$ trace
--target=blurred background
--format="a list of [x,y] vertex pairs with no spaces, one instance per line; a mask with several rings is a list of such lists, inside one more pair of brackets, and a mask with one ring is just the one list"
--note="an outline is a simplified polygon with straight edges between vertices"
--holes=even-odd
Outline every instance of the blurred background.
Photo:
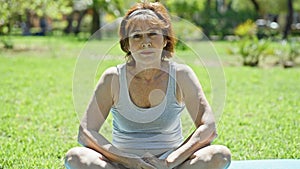
[[[235,38],[231,36],[243,36],[246,34],[254,34],[261,38],[267,37],[271,36],[278,39],[282,38],[286,39],[289,35],[294,36],[300,35],[300,0],[276,0],[274,1],[266,0],[174,0],[160,0],[166,6],[172,14],[188,20],[202,29],[205,34],[211,39],[218,40]],[[136,1],[130,0],[39,0],[29,0],[25,1],[19,0],[1,0],[0,13],[0,35],[23,35],[48,36],[53,35],[72,34],[75,36],[88,36],[92,34],[105,24],[123,16],[125,11]],[[113,29],[117,29],[117,26],[104,31],[102,36],[116,36]]]
[[[228,54],[238,55],[242,57],[242,64],[248,66],[255,66],[259,65],[259,61],[267,55],[275,57],[281,56],[275,64],[280,61],[285,67],[292,67],[295,65],[299,52],[297,43],[300,36],[300,0],[277,0],[275,1],[267,0],[166,0],[160,0],[168,9],[172,16],[178,16],[179,18],[173,20],[175,29],[176,35],[180,40],[178,44],[180,50],[185,48],[181,41],[199,40],[226,41],[239,41],[239,43],[233,47],[228,48]],[[75,37],[79,40],[86,40],[101,27],[104,27],[95,35],[98,40],[109,38],[116,38],[120,20],[116,20],[124,15],[124,12],[128,10],[137,1],[129,0],[38,0],[1,0],[0,13],[0,35],[1,41],[0,48],[9,49],[14,47],[13,36],[47,36],[55,37],[70,36]],[[180,18],[186,20],[196,26],[197,30],[193,27],[188,26]],[[270,42],[277,42],[281,47],[270,48]],[[199,28],[203,34],[197,33]]]

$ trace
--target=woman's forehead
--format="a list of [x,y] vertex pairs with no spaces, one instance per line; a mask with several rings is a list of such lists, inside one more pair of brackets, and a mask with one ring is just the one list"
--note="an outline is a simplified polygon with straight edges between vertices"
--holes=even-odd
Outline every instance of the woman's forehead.
[[144,31],[155,30],[160,30],[162,29],[158,26],[160,25],[154,25],[150,23],[144,22],[139,22],[134,25],[131,25],[128,30],[128,32]]
[[137,31],[155,30],[161,30],[162,28],[161,29],[159,22],[161,21],[157,18],[144,16],[140,17],[138,17],[132,18],[130,22],[128,22],[128,32]]

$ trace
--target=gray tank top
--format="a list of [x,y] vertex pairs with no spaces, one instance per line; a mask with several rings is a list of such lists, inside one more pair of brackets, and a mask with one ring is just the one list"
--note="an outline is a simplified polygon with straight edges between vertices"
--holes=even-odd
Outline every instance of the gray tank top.
[[183,141],[180,115],[185,106],[183,104],[179,104],[176,98],[176,74],[175,63],[170,62],[169,71],[169,76],[168,85],[165,98],[163,100],[159,105],[149,108],[142,108],[135,105],[131,100],[128,89],[126,74],[126,64],[119,65],[117,66],[119,74],[120,90],[118,102],[110,109],[113,116],[113,137],[112,144],[120,149],[168,149],[177,148]]

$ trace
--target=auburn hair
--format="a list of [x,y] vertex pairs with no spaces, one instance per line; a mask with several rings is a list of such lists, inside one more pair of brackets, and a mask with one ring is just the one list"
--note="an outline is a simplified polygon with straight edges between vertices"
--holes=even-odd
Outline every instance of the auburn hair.
[[[176,42],[174,35],[170,17],[167,10],[161,3],[157,2],[147,2],[145,3],[138,3],[131,7],[127,12],[121,22],[120,29],[119,28],[120,41],[120,45],[122,50],[126,53],[126,57],[128,62],[134,61],[129,50],[129,38],[128,31],[130,20],[134,18],[135,16],[145,14],[143,13],[137,14],[133,16],[130,15],[133,13],[139,10],[152,10],[159,20],[156,21],[156,25],[157,23],[162,29],[163,34],[164,38],[167,43],[163,50],[161,58],[163,60],[166,58],[171,58],[173,55]],[[151,22],[154,22],[152,16]]]

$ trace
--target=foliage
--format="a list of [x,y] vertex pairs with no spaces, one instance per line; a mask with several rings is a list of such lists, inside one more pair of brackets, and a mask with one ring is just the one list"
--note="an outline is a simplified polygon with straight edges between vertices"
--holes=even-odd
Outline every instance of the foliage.
[[122,16],[124,14],[124,10],[123,8],[126,3],[122,0],[93,0],[93,5],[94,9],[99,9],[104,11],[114,16]]
[[287,41],[285,40],[281,42],[281,45],[273,49],[275,51],[272,53],[278,57],[282,65],[287,68],[288,67],[293,67],[296,63],[296,59],[300,57],[300,45],[295,41]]
[[[188,20],[198,26],[201,26],[203,31],[207,36],[216,35],[223,37],[227,35],[232,35],[235,27],[241,23],[245,22],[248,19],[255,20],[259,17],[263,17],[266,14],[272,14],[276,15],[280,13],[285,13],[287,10],[286,0],[278,0],[274,1],[264,0],[256,0],[259,6],[259,11],[255,11],[254,5],[252,4],[250,0],[196,0],[169,0],[167,1],[162,1],[167,7],[171,13],[180,17]],[[57,0],[53,1],[45,0],[28,0],[24,1],[20,0],[0,0],[1,5],[0,8],[0,32],[7,34],[6,30],[10,30],[13,26],[13,24],[26,20],[26,11],[32,11],[40,17],[43,16],[47,16],[53,19],[62,19],[64,15],[71,13],[73,9],[72,8],[73,0]],[[94,3],[89,7],[97,11],[104,12],[114,17],[122,16],[127,9],[134,3],[138,1],[130,0],[126,1],[120,0],[88,0]],[[293,0],[295,11],[300,11],[300,0]],[[223,4],[221,11],[220,9],[219,4]],[[98,25],[97,23],[93,23],[94,25]]]
[[0,22],[2,19],[2,24],[7,23],[11,19],[16,20],[18,16],[25,17],[26,11],[26,10],[30,10],[35,12],[38,16],[48,16],[54,19],[60,19],[62,18],[62,14],[65,14],[71,12],[71,8],[69,1],[59,0],[54,1],[40,0],[39,1],[33,0],[28,0],[24,1],[20,0],[10,0],[8,1],[4,0],[0,0],[1,4],[0,9]]
[[[20,27],[22,22],[24,22],[29,18],[26,18],[28,13],[34,13],[39,17],[43,17],[47,16],[53,20],[62,20],[64,16],[71,13],[73,9],[73,2],[75,1],[69,0],[57,0],[53,1],[43,0],[35,1],[37,0],[29,0],[25,1],[19,0],[10,0],[8,1],[4,0],[0,0],[1,4],[0,9],[0,34],[7,34],[10,32],[11,28],[15,26]],[[121,0],[93,0],[91,7],[96,11],[100,10],[114,16],[120,16],[124,14],[124,10],[123,8],[125,3]],[[2,32],[1,30],[7,30]]]
[[176,50],[180,50],[184,51],[188,50],[188,46],[181,40],[179,39],[176,44]]
[[182,18],[184,18],[188,20],[193,20],[193,15],[194,15],[199,11],[205,10],[204,9],[204,1],[194,0],[188,0],[190,1],[182,0],[168,0],[167,2],[166,0],[166,4],[169,8],[169,11],[174,14]]
[[233,28],[240,23],[243,22],[249,18],[254,19],[256,15],[254,10],[244,9],[240,9],[232,8],[232,3],[230,2],[225,4],[226,8],[222,11],[218,10],[217,1],[208,1],[204,0],[200,1],[186,1],[180,0],[182,1],[166,1],[170,11],[175,14],[182,18],[186,19],[192,22],[196,25],[201,27],[204,32],[206,36],[214,35],[218,35],[222,37],[226,35],[233,34]]
[[[278,0],[274,1],[266,0],[256,0],[259,6],[259,15],[263,16],[265,14],[278,14],[282,12],[287,12],[288,8],[287,7],[287,1],[285,0]],[[254,10],[254,7],[250,0],[244,1],[246,0],[230,0],[228,1],[232,2],[232,7],[233,9],[238,11],[241,10]],[[300,0],[293,0],[293,4],[296,10],[299,11],[300,9]]]
[[[298,58],[300,58],[300,47],[299,43],[295,40],[291,40],[289,41],[285,40],[281,41],[272,41],[269,39],[259,39],[255,37],[251,38],[248,37],[231,43],[231,45],[227,46],[227,50],[226,53],[230,55],[236,62],[239,59],[233,57],[238,56],[242,59],[242,64],[246,66],[258,66],[260,63],[260,66],[265,67],[265,66],[270,67],[281,65],[286,68],[288,67],[292,67],[296,66],[300,63]],[[237,63],[233,63],[233,64],[241,65]]]
[[44,0],[38,0],[40,1],[32,0],[25,0],[27,1],[19,0],[0,0],[1,5],[0,6],[0,35],[4,34],[5,35],[11,34],[12,30],[11,29],[24,27],[25,23],[26,23],[28,27],[28,23],[25,22],[31,20],[27,17],[31,14],[35,14],[37,17],[49,17],[55,20],[56,19],[63,19],[63,15],[67,13],[71,12],[71,7],[69,1],[61,0],[52,1]]
[[250,0],[244,1],[246,0],[231,0],[231,5],[232,3],[231,7],[232,5],[233,10],[238,11],[242,11],[247,10],[252,11],[254,10],[254,6],[252,4]]
[[2,37],[1,42],[3,43],[4,47],[4,48],[9,49],[13,49],[13,42],[10,36],[8,37]]
[[257,27],[256,25],[252,20],[248,19],[247,21],[237,26],[234,31],[235,35],[237,35],[243,37],[252,37],[256,35],[257,31]]
[[250,38],[248,38],[242,39],[239,43],[239,48],[238,52],[242,57],[244,66],[250,66],[254,67],[259,65],[260,60],[265,56],[265,52],[270,43],[270,40],[264,39],[259,40],[258,38],[254,37]]
[[290,47],[289,54],[289,58],[287,58],[291,61],[295,61],[296,58],[300,57],[300,45],[299,43],[295,41],[292,41],[289,43]]

